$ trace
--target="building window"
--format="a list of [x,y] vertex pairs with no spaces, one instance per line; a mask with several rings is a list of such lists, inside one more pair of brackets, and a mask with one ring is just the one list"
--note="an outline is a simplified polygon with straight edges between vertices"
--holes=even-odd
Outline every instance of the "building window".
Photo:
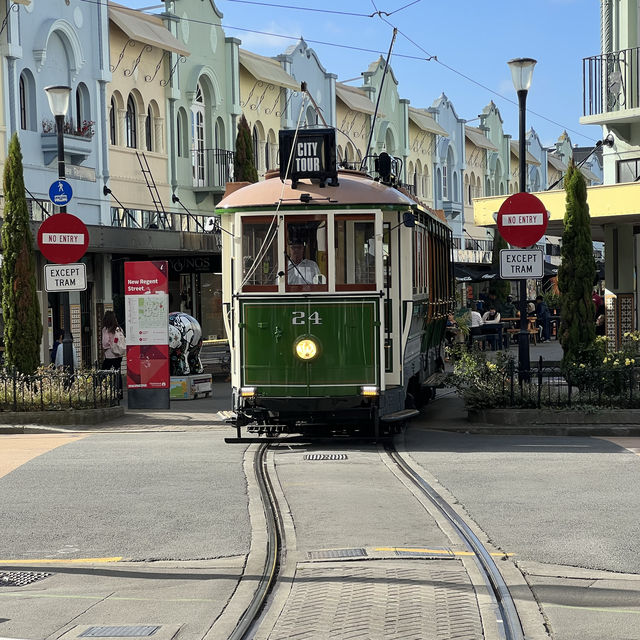
[[442,198],[447,200],[448,196],[447,173],[447,167],[446,165],[442,167]]
[[253,146],[254,158],[254,165],[257,171],[259,167],[259,152],[260,148],[258,131],[256,126],[254,124],[252,135]]
[[194,103],[191,108],[192,149],[192,164],[193,182],[194,186],[204,186],[205,180],[205,106],[203,92],[200,84],[198,84]]
[[28,128],[27,105],[27,92],[25,80],[22,74],[19,81],[20,107],[20,125],[21,129],[25,130]]
[[617,166],[617,183],[635,182],[640,176],[640,158],[618,161]]
[[110,105],[109,122],[109,128],[110,144],[115,145],[117,144],[117,108],[115,99],[112,96]]
[[136,106],[133,97],[130,95],[127,102],[127,107],[125,120],[126,126],[126,143],[128,148],[137,148],[137,137],[136,114]]
[[145,122],[145,129],[146,147],[148,151],[153,151],[153,138],[152,134],[153,126],[153,115],[151,107],[149,105]]

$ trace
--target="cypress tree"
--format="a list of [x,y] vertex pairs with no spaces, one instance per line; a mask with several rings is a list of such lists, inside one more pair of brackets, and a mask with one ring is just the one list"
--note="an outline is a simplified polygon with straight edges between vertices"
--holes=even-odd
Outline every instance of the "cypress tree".
[[4,169],[4,218],[1,233],[3,260],[1,273],[2,289],[2,306],[4,321],[5,362],[8,367],[13,367],[25,374],[32,374],[40,364],[40,345],[42,334],[41,316],[36,293],[35,258],[24,186],[22,156],[18,135],[14,133],[9,144],[8,153]]
[[558,272],[558,284],[561,295],[561,320],[559,337],[563,350],[563,363],[567,364],[578,361],[584,349],[588,348],[595,340],[594,307],[591,295],[596,267],[593,252],[586,182],[583,176],[572,160],[564,180],[566,195],[566,206],[562,239],[561,262]]
[[253,183],[257,182],[258,178],[253,151],[253,141],[248,123],[243,113],[238,123],[238,131],[236,141],[235,172],[235,180],[239,182],[245,181]]

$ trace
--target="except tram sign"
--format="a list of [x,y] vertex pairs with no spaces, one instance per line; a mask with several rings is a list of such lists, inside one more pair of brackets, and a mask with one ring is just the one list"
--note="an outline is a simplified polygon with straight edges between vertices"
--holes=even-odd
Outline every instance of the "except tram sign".
[[542,201],[532,194],[523,192],[511,195],[502,204],[497,215],[497,224],[499,232],[506,242],[514,246],[525,248],[530,247],[540,240],[546,231],[548,220],[548,213]]
[[89,237],[87,227],[78,217],[67,213],[59,213],[51,216],[42,222],[38,230],[37,241],[41,252],[49,261],[59,264],[67,264],[79,261],[88,249]]

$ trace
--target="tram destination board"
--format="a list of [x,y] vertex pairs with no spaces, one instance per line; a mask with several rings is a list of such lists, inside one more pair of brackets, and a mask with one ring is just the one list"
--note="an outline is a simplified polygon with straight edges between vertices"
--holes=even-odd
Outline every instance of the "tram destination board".
[[335,130],[330,128],[302,131],[288,130],[281,130],[279,134],[280,162],[280,180],[291,179],[293,188],[296,188],[298,181],[303,178],[309,178],[319,180],[321,185],[328,184],[337,185],[336,148],[336,139]]

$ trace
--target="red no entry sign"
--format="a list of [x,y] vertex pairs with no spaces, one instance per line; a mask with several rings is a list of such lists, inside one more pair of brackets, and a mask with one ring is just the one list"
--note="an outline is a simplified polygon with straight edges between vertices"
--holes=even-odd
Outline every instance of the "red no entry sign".
[[66,213],[59,213],[51,216],[41,223],[38,231],[37,240],[41,253],[51,262],[59,264],[65,264],[77,262],[86,252],[89,241],[88,231],[85,224],[76,216]]
[[497,224],[499,232],[506,242],[517,247],[526,248],[536,243],[544,234],[547,227],[548,217],[546,209],[541,200],[532,194],[524,192],[514,194],[505,200],[498,211]]

